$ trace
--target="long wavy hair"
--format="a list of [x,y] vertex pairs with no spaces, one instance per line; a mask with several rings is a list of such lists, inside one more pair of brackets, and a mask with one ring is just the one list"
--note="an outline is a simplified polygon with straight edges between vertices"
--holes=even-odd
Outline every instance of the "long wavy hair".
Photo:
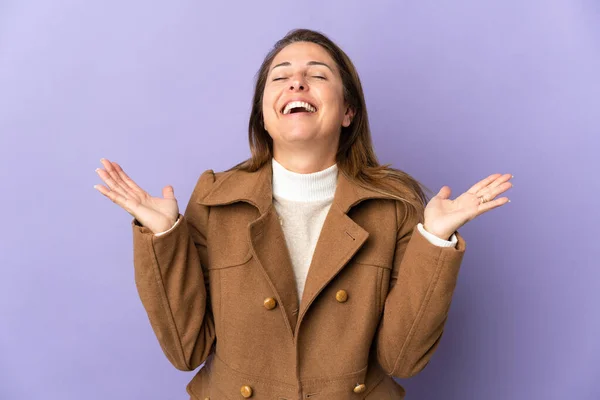
[[[275,44],[264,59],[257,74],[248,129],[251,157],[228,170],[236,169],[251,172],[256,171],[273,157],[273,140],[264,127],[262,108],[263,95],[269,69],[274,58],[284,47],[296,42],[310,42],[322,46],[330,55],[337,64],[342,79],[344,99],[354,109],[354,116],[349,127],[341,127],[339,143],[336,158],[339,172],[360,186],[394,198],[407,204],[409,213],[416,212],[421,216],[429,199],[425,192],[431,193],[430,189],[405,172],[392,168],[390,164],[380,165],[374,152],[365,101],[361,83],[355,67],[345,52],[324,34],[309,29],[296,29],[289,32]],[[400,184],[403,189],[399,192],[398,185],[394,185],[390,180]]]

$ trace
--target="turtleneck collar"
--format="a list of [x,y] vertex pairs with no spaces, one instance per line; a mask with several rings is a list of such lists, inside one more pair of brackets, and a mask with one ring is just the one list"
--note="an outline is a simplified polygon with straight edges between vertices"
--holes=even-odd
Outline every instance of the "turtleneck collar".
[[273,175],[273,197],[296,201],[307,202],[333,199],[336,187],[338,174],[338,168],[336,164],[318,172],[303,174],[290,171],[284,167],[272,157]]

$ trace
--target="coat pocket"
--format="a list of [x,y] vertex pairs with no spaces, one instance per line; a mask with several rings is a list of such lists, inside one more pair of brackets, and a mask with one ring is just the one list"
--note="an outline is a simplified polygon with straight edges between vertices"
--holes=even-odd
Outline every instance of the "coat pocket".
[[394,248],[390,246],[384,241],[370,241],[365,244],[354,256],[349,262],[348,273],[353,275],[355,281],[359,279],[366,279],[375,283],[375,289],[372,293],[375,307],[375,311],[377,315],[381,315],[387,294],[389,290],[389,283],[393,265],[393,260]]
[[252,257],[252,253],[249,247],[247,246],[240,248],[232,248],[227,251],[224,250],[218,253],[214,251],[209,251],[209,264],[207,268],[209,270],[217,270],[240,266],[248,262]]
[[360,398],[354,390],[365,386],[368,366],[365,366],[359,370],[341,375],[335,376],[329,376],[321,378],[305,379],[302,381],[302,385],[305,398],[313,400],[328,400],[332,399],[341,400],[348,400]]
[[371,305],[371,313],[378,318],[382,314],[385,302],[389,289],[389,281],[392,270],[391,265],[383,263],[379,257],[373,259],[362,256],[361,257],[352,259],[339,274],[333,284],[334,290],[341,288],[348,290],[350,295],[359,293],[360,297],[360,302]]

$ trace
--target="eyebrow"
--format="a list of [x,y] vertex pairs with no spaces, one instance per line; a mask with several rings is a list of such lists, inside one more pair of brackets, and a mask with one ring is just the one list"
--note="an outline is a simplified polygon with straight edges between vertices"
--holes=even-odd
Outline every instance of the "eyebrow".
[[[333,74],[333,69],[327,64],[323,62],[317,61],[310,61],[305,64],[310,66],[315,65],[319,65],[327,67]],[[278,64],[273,67],[272,67],[270,72],[272,72],[275,68],[285,66],[291,66],[291,63],[289,62],[283,62],[279,64]]]

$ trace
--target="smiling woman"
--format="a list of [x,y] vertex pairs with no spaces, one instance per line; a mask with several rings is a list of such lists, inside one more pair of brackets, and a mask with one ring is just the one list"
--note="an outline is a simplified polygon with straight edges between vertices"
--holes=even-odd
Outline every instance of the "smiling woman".
[[[263,93],[262,109],[265,131],[268,132],[274,143],[273,150],[275,159],[286,159],[289,166],[306,164],[328,166],[335,164],[335,156],[339,140],[340,127],[348,127],[352,120],[353,110],[344,98],[342,79],[334,61],[324,48],[317,44],[309,42],[296,42],[285,47],[276,55],[272,62],[274,66],[269,70]],[[310,148],[298,149],[296,145],[303,142],[311,144]]]
[[[366,189],[384,193],[406,203],[411,212],[422,213],[424,204],[427,200],[426,187],[403,171],[380,165],[373,149],[364,97],[358,73],[348,56],[333,42],[323,34],[311,30],[299,29],[291,32],[277,42],[265,58],[258,72],[250,120],[249,135],[252,158],[232,168],[250,172],[255,171],[272,157],[282,162],[287,169],[301,173],[310,173],[322,170],[336,163],[343,174]],[[398,193],[398,187],[405,189],[403,193]],[[302,102],[304,106],[295,103]]]
[[509,174],[490,174],[453,201],[449,199],[450,188],[444,187],[428,202],[420,183],[405,172],[378,163],[373,148],[364,98],[358,74],[348,56],[326,36],[314,31],[301,29],[290,32],[268,53],[258,72],[249,124],[250,158],[224,172],[205,171],[200,175],[184,214],[180,214],[172,186],[163,188],[163,198],[153,197],[136,185],[116,163],[103,159],[104,170],[97,170],[110,189],[97,184],[97,189],[135,217],[132,221],[136,286],[154,332],[167,358],[177,369],[192,370],[205,363],[186,388],[192,400],[252,398],[273,400],[330,399],[341,400],[362,399],[379,400],[404,399],[405,391],[392,377],[412,377],[427,365],[440,342],[466,246],[457,229],[476,216],[506,203],[507,197],[493,199],[511,187]]

